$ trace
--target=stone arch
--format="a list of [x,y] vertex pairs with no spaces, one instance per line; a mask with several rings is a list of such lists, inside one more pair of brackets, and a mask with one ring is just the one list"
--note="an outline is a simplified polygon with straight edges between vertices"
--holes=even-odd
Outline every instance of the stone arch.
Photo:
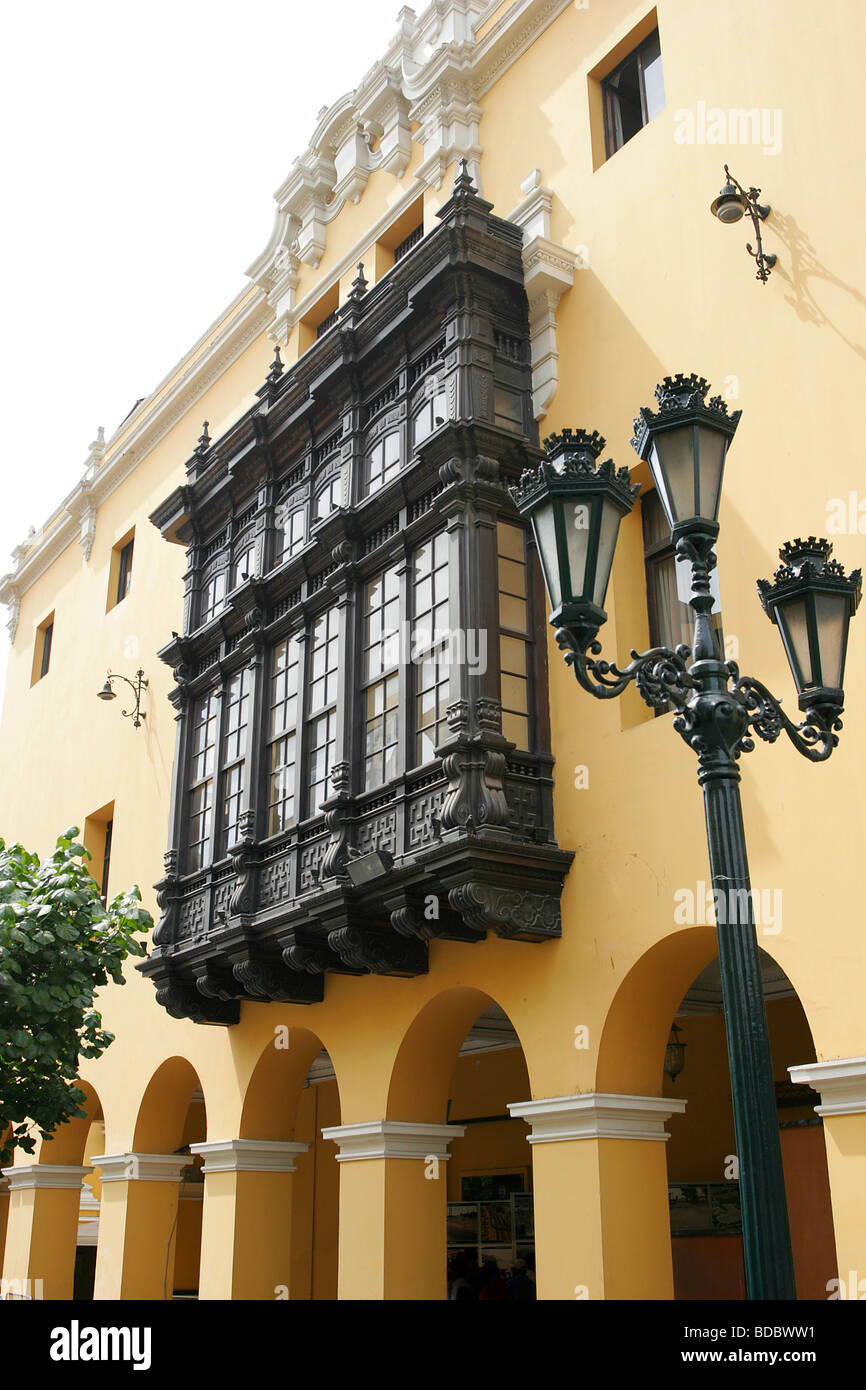
[[102,1104],[96,1091],[90,1082],[76,1078],[75,1087],[84,1093],[85,1099],[81,1107],[85,1115],[71,1118],[59,1127],[51,1136],[39,1140],[32,1162],[49,1165],[81,1165],[84,1161],[85,1148],[92,1123],[103,1115]]
[[394,1059],[388,1091],[386,1118],[404,1121],[442,1123],[445,1119],[450,1081],[458,1051],[474,1021],[496,1001],[489,994],[474,987],[457,986],[445,989],[424,1004],[406,1029]]
[[133,1151],[146,1153],[173,1153],[180,1147],[190,1102],[196,1089],[200,1084],[197,1072],[186,1058],[174,1056],[165,1060],[153,1074],[142,1096],[137,1114],[133,1138]]
[[597,1059],[596,1090],[602,1093],[655,1096],[660,1090],[665,1049],[673,1018],[682,999],[693,980],[717,954],[716,932],[712,926],[698,926],[675,931],[655,942],[636,960],[618,987],[605,1015]]
[[[238,1137],[262,1140],[290,1140],[293,1136],[299,1098],[312,1064],[323,1049],[323,1041],[309,1029],[292,1027],[285,1035],[289,1046],[279,1047],[280,1036],[276,1035],[263,1049],[250,1076],[244,1095]],[[274,1104],[275,1097],[285,1098],[285,1104]],[[339,1077],[337,1077],[337,1090],[339,1095]]]

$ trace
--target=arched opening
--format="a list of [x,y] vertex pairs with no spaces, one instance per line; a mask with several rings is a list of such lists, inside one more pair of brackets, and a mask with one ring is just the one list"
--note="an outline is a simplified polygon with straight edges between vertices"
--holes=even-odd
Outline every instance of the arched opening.
[[[275,1175],[275,1181],[291,1177],[291,1225],[290,1250],[270,1251],[275,1281],[274,1297],[287,1297],[293,1301],[334,1300],[337,1296],[339,1218],[339,1169],[333,1144],[323,1139],[322,1130],[341,1124],[340,1094],[334,1067],[321,1039],[307,1029],[276,1027],[274,1041],[264,1049],[250,1079],[244,1099],[240,1130],[240,1139],[291,1142],[308,1147],[294,1157],[294,1173]],[[277,1220],[267,1227],[263,1238],[271,1244],[284,1242],[283,1227]],[[261,1260],[261,1248],[251,1256]]]
[[172,1056],[159,1066],[148,1083],[139,1105],[130,1153],[113,1155],[104,1172],[97,1166],[96,1177],[101,1180],[100,1225],[105,1231],[97,1251],[96,1295],[102,1298],[140,1298],[156,1300],[197,1297],[200,1265],[203,1184],[200,1159],[191,1152],[190,1146],[206,1138],[206,1105],[197,1073],[186,1059]]
[[[685,1052],[666,1059],[663,1095],[687,1099],[686,1113],[671,1116],[667,1151],[675,1298],[685,1300],[733,1300],[745,1298],[739,1195],[737,1147],[735,1139],[719,963],[717,956],[693,979],[676,1011],[677,1040]],[[809,1023],[793,985],[770,955],[762,950],[760,956],[798,1298],[826,1299],[837,1269],[823,1121],[813,1110],[818,1098],[809,1087],[792,1083],[787,1067],[816,1059]]]
[[532,1187],[532,1165],[527,1123],[510,1115],[507,1106],[530,1095],[530,1083],[520,1038],[506,1013],[489,995],[477,990],[457,987],[436,997],[417,1016],[404,1038],[394,1068],[388,1102],[388,1118],[455,1125],[455,1136],[449,1143],[449,1160],[439,1168],[429,1164],[427,1177],[445,1176],[446,1238],[440,1257],[446,1264],[448,1296],[454,1299],[534,1299],[535,1254]]

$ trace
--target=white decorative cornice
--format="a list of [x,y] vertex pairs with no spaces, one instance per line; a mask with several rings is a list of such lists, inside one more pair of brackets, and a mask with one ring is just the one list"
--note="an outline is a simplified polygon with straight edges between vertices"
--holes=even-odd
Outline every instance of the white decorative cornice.
[[[368,71],[357,89],[321,112],[309,147],[295,163],[276,195],[275,223],[267,246],[247,272],[259,292],[243,291],[145,401],[123,423],[100,452],[92,445],[82,479],[16,561],[16,571],[0,579],[0,601],[10,607],[9,630],[14,641],[21,597],[76,538],[87,554],[99,507],[257,336],[273,325],[275,340],[286,343],[291,326],[358,260],[358,254],[433,184],[438,186],[448,165],[465,156],[477,188],[481,191],[480,98],[570,4],[572,0],[516,0],[478,41],[475,35],[497,11],[491,0],[433,0],[418,18],[407,6],[398,15],[398,28],[381,60]],[[381,168],[400,180],[409,165],[413,140],[423,147],[421,166],[408,188],[344,256],[338,268],[295,303],[299,262],[317,267],[326,248],[327,228],[348,200],[361,198],[371,171]],[[538,400],[551,396],[556,367],[545,307],[539,294],[538,338],[540,342]],[[548,253],[547,270],[556,281],[558,268]],[[422,123],[413,136],[410,123],[416,112]]]
[[101,1184],[124,1181],[180,1182],[182,1171],[191,1165],[190,1155],[171,1155],[158,1153],[129,1152],[117,1154],[94,1156],[91,1161],[95,1167],[100,1168]]
[[[0,602],[13,608],[30,586],[37,581],[68,546],[80,537],[82,509],[89,506],[96,511],[194,404],[268,326],[273,314],[263,290],[251,292],[248,287],[151,394],[119,427],[107,444],[101,462],[95,460],[92,445],[81,479],[32,541],[13,552],[16,570],[0,579]],[[190,452],[195,441],[190,438]]]
[[8,1180],[10,1192],[28,1189],[60,1189],[80,1191],[84,1177],[92,1171],[92,1167],[75,1165],[32,1164],[7,1167],[0,1170]]
[[669,1137],[663,1125],[671,1116],[685,1112],[686,1101],[678,1099],[597,1093],[588,1093],[509,1104],[507,1108],[512,1116],[531,1122],[532,1132],[527,1136],[529,1144],[589,1139],[632,1139],[665,1142]]
[[306,1143],[240,1139],[235,1140],[204,1142],[190,1145],[191,1152],[203,1156],[205,1160],[202,1170],[204,1174],[228,1172],[272,1172],[291,1173],[295,1171],[295,1157],[309,1150],[310,1145]]
[[558,385],[557,311],[561,297],[573,284],[575,267],[578,263],[578,254],[550,240],[550,220],[553,192],[542,184],[540,171],[534,168],[520,185],[524,198],[507,219],[524,229],[523,253],[524,278],[529,307],[534,419],[540,419],[548,410]]
[[463,1137],[465,1126],[386,1121],[376,1121],[322,1129],[323,1138],[338,1144],[341,1148],[336,1157],[338,1162],[346,1162],[385,1158],[415,1159],[424,1161],[432,1157],[445,1161],[450,1157],[447,1146],[453,1139]]
[[[366,74],[357,89],[321,111],[306,152],[294,161],[288,176],[275,195],[275,222],[268,245],[246,272],[255,283],[272,293],[276,280],[274,261],[281,250],[291,252],[307,265],[317,267],[327,246],[327,228],[348,200],[358,201],[373,169],[382,168],[399,180],[409,164],[413,142],[422,146],[422,159],[413,182],[413,199],[427,187],[439,187],[448,166],[464,156],[477,189],[481,192],[480,98],[571,2],[567,0],[515,0],[479,42],[475,34],[497,10],[488,0],[434,0],[418,18],[408,6],[398,16],[398,29],[382,57]],[[290,323],[280,325],[281,341],[285,341]],[[357,260],[358,246],[352,246],[348,264]],[[329,286],[317,285],[317,298]]]
[[866,1057],[862,1056],[793,1066],[787,1069],[793,1082],[808,1085],[820,1094],[821,1104],[813,1108],[819,1116],[831,1116],[866,1113]]

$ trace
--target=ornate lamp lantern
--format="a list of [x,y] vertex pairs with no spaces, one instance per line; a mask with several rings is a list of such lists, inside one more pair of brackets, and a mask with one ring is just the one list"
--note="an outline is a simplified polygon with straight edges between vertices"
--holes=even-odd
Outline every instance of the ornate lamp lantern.
[[604,605],[621,519],[631,511],[641,487],[632,485],[628,468],[615,469],[611,460],[596,463],[606,441],[598,433],[567,429],[544,440],[548,458],[535,473],[527,469],[512,494],[520,512],[531,519],[552,610],[550,624],[568,630],[583,649],[607,619]]
[[[800,753],[813,762],[824,762],[838,745],[848,625],[860,599],[860,571],[847,577],[823,540],[796,541],[783,547],[774,585],[759,583],[761,603],[782,634],[805,719],[794,725],[768,688],[722,657],[709,620],[720,497],[727,450],[741,417],[718,396],[706,401],[707,382],[700,376],[677,374],[656,386],[657,411],[641,408],[632,443],[642,459],[648,460],[672,533],[677,559],[691,566],[692,644],[637,653],[623,669],[602,658],[598,632],[606,617],[603,606],[619,525],[636,498],[627,470],[595,462],[604,442],[596,435],[566,431],[547,440],[548,460],[510,492],[518,509],[531,517],[553,612],[558,641],[581,686],[598,699],[616,698],[633,682],[647,705],[675,708],[674,729],[697,755],[713,888],[724,893],[731,907],[717,934],[735,1127],[742,1160],[740,1170],[747,1291],[751,1299],[796,1299],[796,1294],[772,1071],[739,786],[739,757],[755,749],[755,736],[772,745],[783,730]],[[674,1025],[666,1049],[665,1070],[672,1079],[683,1069],[684,1049]]]
[[662,506],[671,529],[674,543],[684,537],[704,536],[711,542],[718,534],[718,513],[727,448],[736,431],[741,415],[737,410],[729,417],[726,403],[718,395],[706,403],[707,381],[697,375],[667,377],[654,391],[660,408],[656,413],[645,407],[641,408],[635,424],[634,446],[642,459],[648,461]]
[[782,565],[775,572],[773,584],[765,580],[758,581],[758,590],[764,610],[779,629],[798,695],[800,709],[824,711],[825,715],[842,708],[844,670],[850,619],[856,611],[861,597],[861,573],[859,569],[846,576],[843,565],[831,559],[832,545],[825,538],[786,542],[779,552]]

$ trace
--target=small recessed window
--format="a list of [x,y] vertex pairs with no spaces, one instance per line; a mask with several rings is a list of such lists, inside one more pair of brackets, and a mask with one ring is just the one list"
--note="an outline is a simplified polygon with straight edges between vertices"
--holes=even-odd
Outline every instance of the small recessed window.
[[49,672],[53,640],[54,612],[39,625],[36,632],[31,678],[31,685],[35,684]]
[[131,531],[118,542],[112,549],[109,573],[109,584],[106,611],[110,611],[126,598],[131,589],[134,546],[134,531]]
[[100,893],[104,906],[108,903],[110,869],[113,837],[114,801],[85,818],[83,842],[91,857],[89,864],[90,872],[100,885]]
[[606,76],[601,83],[603,96],[605,145],[606,157],[609,158],[665,108],[665,97],[659,36],[658,29],[654,31]]

